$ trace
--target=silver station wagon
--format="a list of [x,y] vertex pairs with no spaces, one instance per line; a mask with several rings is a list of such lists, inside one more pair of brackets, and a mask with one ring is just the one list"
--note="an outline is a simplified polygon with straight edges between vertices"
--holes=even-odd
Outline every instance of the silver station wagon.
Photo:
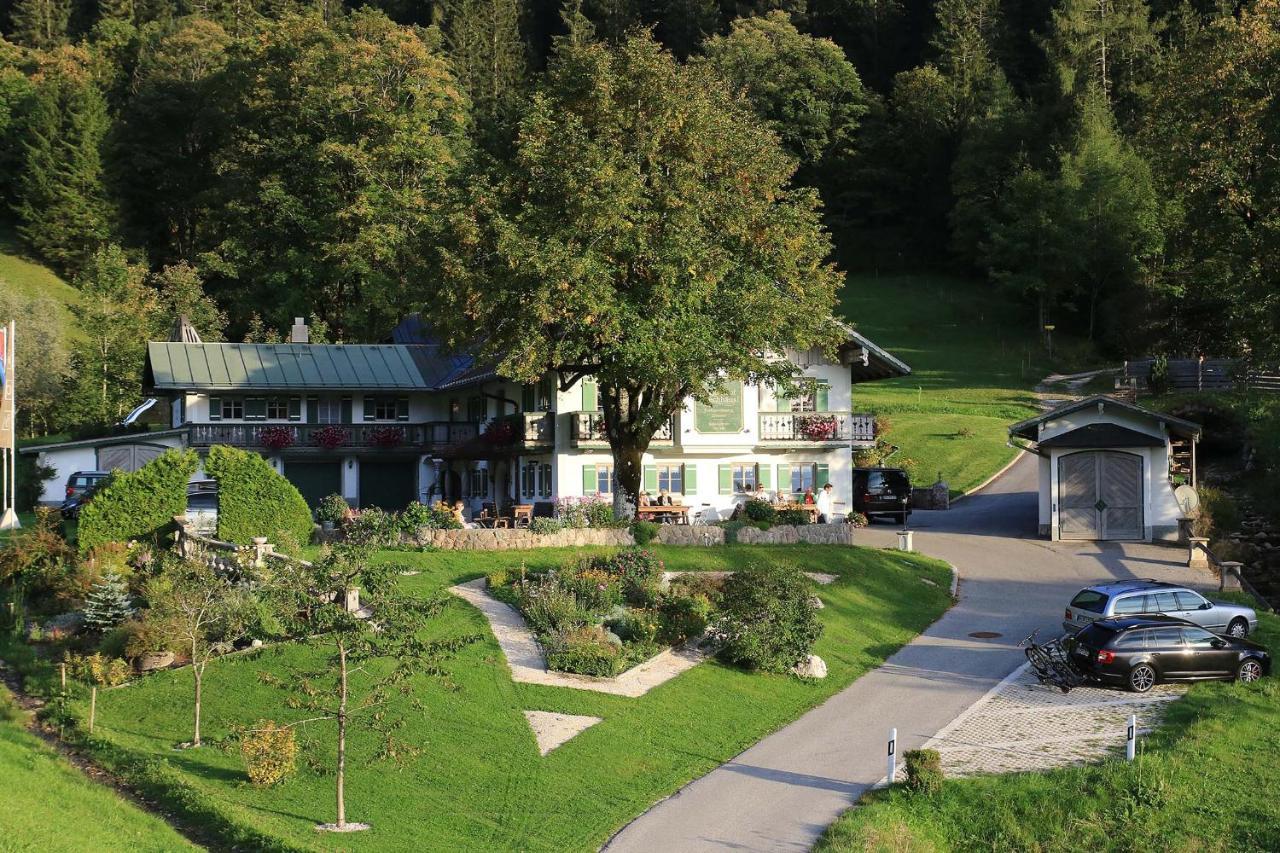
[[1110,582],[1091,586],[1080,591],[1066,608],[1062,626],[1070,634],[1074,634],[1096,620],[1108,617],[1144,616],[1161,614],[1186,620],[1214,632],[1244,638],[1258,626],[1255,610],[1244,606],[1210,601],[1195,591],[1175,584],[1148,579]]

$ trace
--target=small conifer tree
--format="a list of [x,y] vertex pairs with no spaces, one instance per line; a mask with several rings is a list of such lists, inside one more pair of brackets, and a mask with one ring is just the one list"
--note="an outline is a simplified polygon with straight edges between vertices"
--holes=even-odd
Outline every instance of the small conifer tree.
[[86,600],[84,611],[85,624],[91,629],[101,632],[109,630],[132,616],[135,611],[126,581],[116,573],[112,572],[107,574],[93,585]]

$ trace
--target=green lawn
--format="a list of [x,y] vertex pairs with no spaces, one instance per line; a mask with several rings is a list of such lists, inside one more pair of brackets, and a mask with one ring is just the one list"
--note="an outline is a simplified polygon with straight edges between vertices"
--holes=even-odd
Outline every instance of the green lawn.
[[74,338],[80,334],[68,307],[77,304],[80,298],[80,292],[56,275],[53,271],[37,262],[27,259],[10,226],[0,223],[0,280],[5,287],[25,298],[47,296],[53,299],[68,335]]
[[[818,851],[1034,850],[1039,851],[1110,850],[1259,851],[1280,849],[1280,701],[1280,683],[1273,677],[1252,685],[1209,683],[1195,686],[1184,699],[1172,705],[1164,727],[1143,744],[1143,753],[1133,765],[1120,760],[1038,774],[1017,774],[947,781],[937,797],[916,796],[899,787],[872,795],[829,830]],[[1274,650],[1280,647],[1280,617],[1261,613],[1258,638]]]
[[1006,446],[1008,424],[1034,414],[1035,399],[1030,390],[1051,370],[1030,318],[997,294],[989,284],[937,275],[920,274],[889,276],[851,275],[843,292],[842,311],[860,331],[910,365],[913,371],[908,377],[859,385],[853,389],[854,409],[885,415],[892,424],[888,439],[902,448],[887,464],[908,464],[918,485],[932,483],[940,472],[955,494],[975,487],[1013,458],[1015,451]]
[[13,703],[9,692],[0,685],[0,807],[0,848],[8,853],[27,851],[161,851],[195,849],[180,835],[160,819],[137,808],[110,789],[90,781],[22,726],[23,714]]
[[[816,649],[829,665],[829,678],[812,684],[788,677],[746,673],[709,661],[637,699],[512,682],[498,646],[477,611],[460,602],[442,614],[433,631],[442,637],[479,631],[486,639],[465,649],[452,664],[455,691],[425,678],[413,688],[427,710],[411,714],[403,736],[424,751],[401,769],[370,761],[376,744],[366,733],[356,736],[347,784],[348,819],[373,823],[373,831],[351,836],[318,835],[312,825],[332,818],[333,779],[308,768],[279,788],[260,790],[248,786],[236,750],[173,751],[173,744],[188,737],[189,672],[172,671],[99,695],[98,753],[105,761],[227,841],[252,849],[456,849],[591,850],[648,806],[800,715],[884,660],[947,609],[948,567],[917,555],[860,548],[811,546],[729,548],[656,548],[670,569],[732,570],[750,559],[778,560],[840,575],[838,582],[818,589],[826,630]],[[265,718],[296,719],[277,689],[258,683],[258,671],[285,674],[313,653],[297,646],[283,645],[217,662],[206,675],[206,739],[225,737],[231,726]],[[411,563],[422,571],[403,582],[425,595],[498,566],[524,561],[531,567],[558,565],[581,549],[477,554],[383,552],[382,559]],[[600,716],[604,721],[542,758],[521,712],[528,709]],[[309,753],[326,759],[334,747],[327,726],[308,728]]]

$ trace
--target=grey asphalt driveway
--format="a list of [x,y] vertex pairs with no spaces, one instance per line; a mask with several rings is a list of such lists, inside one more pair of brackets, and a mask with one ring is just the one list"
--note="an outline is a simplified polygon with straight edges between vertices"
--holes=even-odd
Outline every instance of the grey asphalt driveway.
[[[960,571],[959,602],[940,620],[883,664],[820,706],[657,805],[619,832],[604,848],[611,851],[709,851],[718,850],[787,851],[808,849],[829,824],[885,774],[885,740],[890,727],[898,728],[900,752],[920,746],[1025,660],[1016,645],[1035,628],[1057,637],[1065,601],[1082,586],[1103,578],[1158,577],[1205,586],[1211,579],[1186,569],[1180,549],[1132,543],[1050,543],[1036,538],[1036,458],[1027,454],[990,486],[944,512],[918,512],[911,517],[917,550],[951,562]],[[890,548],[895,542],[895,526],[875,525],[862,531],[864,544]],[[971,632],[998,632],[999,639],[974,639]]]

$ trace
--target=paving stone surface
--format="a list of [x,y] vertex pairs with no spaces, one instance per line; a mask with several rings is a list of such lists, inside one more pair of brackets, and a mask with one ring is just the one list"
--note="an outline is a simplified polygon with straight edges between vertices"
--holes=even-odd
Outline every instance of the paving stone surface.
[[[1170,702],[1182,697],[1186,688],[1181,685],[1158,685],[1146,695],[1099,687],[1079,687],[1065,694],[1053,687],[1039,684],[1029,666],[1023,666],[931,739],[926,747],[938,750],[948,776],[1040,770],[1089,762],[1123,753],[1129,715],[1136,715],[1139,738],[1159,724]],[[905,770],[900,762],[897,776],[904,778]]]

